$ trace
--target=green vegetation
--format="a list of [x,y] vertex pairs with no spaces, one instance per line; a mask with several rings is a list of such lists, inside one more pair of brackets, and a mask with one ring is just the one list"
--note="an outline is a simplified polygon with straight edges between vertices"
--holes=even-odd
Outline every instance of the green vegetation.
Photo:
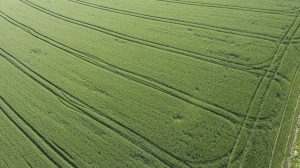
[[296,1],[275,1],[267,0],[243,1],[229,0],[225,2],[216,0],[187,1],[183,0],[126,0],[108,1],[86,0],[3,0],[0,3],[0,108],[1,130],[0,145],[4,150],[0,150],[0,165],[7,167],[204,167],[208,168],[225,167],[286,167],[289,163],[299,112],[300,78],[300,29],[300,3]]

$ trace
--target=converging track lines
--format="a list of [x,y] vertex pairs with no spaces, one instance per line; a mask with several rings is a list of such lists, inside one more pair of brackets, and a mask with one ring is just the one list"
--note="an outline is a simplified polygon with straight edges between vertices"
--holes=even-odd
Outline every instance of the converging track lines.
[[[140,7],[147,1],[130,2],[131,8],[125,0],[101,2],[96,0],[3,0],[0,4],[0,30],[4,35],[0,44],[0,74],[3,78],[0,91],[0,118],[5,122],[1,125],[4,136],[0,140],[0,146],[4,147],[0,161],[3,166],[20,165],[31,167],[38,165],[49,165],[53,167],[123,167],[172,167],[176,168],[213,167],[282,167],[287,166],[297,118],[300,108],[300,64],[299,49],[300,7],[296,2],[258,2],[258,4],[227,2],[187,0],[150,0],[146,6]],[[14,136],[10,136],[9,130],[13,130]],[[67,6],[69,10],[64,10],[63,6]]]
[[[293,88],[295,86],[293,86],[296,81],[297,76],[300,69],[300,64],[299,64],[293,78],[293,81],[290,88],[289,93],[287,97],[283,111],[280,122],[279,127],[277,131],[276,137],[272,151],[272,154],[270,159],[269,168],[271,168],[273,163],[273,159],[274,155],[278,140],[282,125],[284,116],[285,116],[287,109],[289,101],[290,103],[290,98],[292,94]],[[293,32],[290,37],[287,41],[287,45],[289,45],[298,29],[299,29],[300,23],[300,12],[299,12],[296,19],[295,20],[293,24],[294,25],[298,19],[299,21],[297,28],[294,30],[292,30]],[[295,108],[297,108],[298,104],[298,102],[299,98],[298,97],[297,103]],[[294,114],[295,116],[295,111]],[[283,39],[284,41],[284,38]],[[296,109],[295,110],[296,112]],[[293,122],[292,123],[293,125]],[[285,152],[286,154],[286,151]]]
[[[269,80],[266,87],[268,89],[265,89],[260,100],[259,107],[259,111],[256,115],[256,119],[254,120],[254,124],[252,128],[255,126],[258,120],[257,116],[258,117],[261,112],[261,108],[264,100],[271,84],[277,74],[277,71],[281,64],[283,58],[288,46],[293,38],[294,35],[298,28],[298,24],[297,26],[296,23],[299,18],[299,17],[300,11],[293,21],[284,35],[282,36],[281,41],[273,60],[271,65],[263,78],[261,80],[258,86],[256,91],[251,100],[251,102],[247,111],[246,116],[241,127],[239,132],[241,132],[243,128],[244,128],[246,124],[245,122],[249,116],[252,107],[256,96],[258,93],[260,87],[261,87],[264,80],[267,76],[273,67],[271,66],[275,66],[275,70],[272,74],[271,80]],[[239,142],[241,138],[240,135],[239,135],[233,149],[232,154],[228,161],[228,164],[234,160],[234,159],[235,148]],[[250,137],[252,136],[253,132],[253,130],[252,129]],[[287,36],[291,33],[291,37]],[[296,26],[296,29],[291,29]],[[286,43],[285,40],[289,40]]]
[[[30,78],[47,90],[57,97],[57,99],[64,102],[63,104],[69,104],[65,107],[72,107],[72,109],[78,112],[87,116],[93,120],[105,126],[133,144],[147,153],[152,155],[163,163],[171,167],[189,167],[186,161],[174,155],[151,141],[151,140],[132,129],[116,120],[112,118],[103,112],[98,110],[82,101],[43,77],[25,65],[16,58],[0,48],[0,55],[10,63]],[[55,150],[55,147],[50,143],[47,144],[51,145]],[[134,143],[139,140],[139,143]],[[61,156],[67,159],[64,155]],[[59,153],[59,150],[55,151]]]
[[[300,69],[300,63],[294,75],[293,82],[291,85],[288,96],[287,95],[287,100],[286,100],[282,115],[280,122],[279,128],[278,128],[275,141],[273,146],[272,153],[269,164],[269,168],[273,167],[272,166],[273,160],[274,155],[278,140],[282,125],[284,117],[286,113],[288,106],[289,101],[290,103],[290,98],[292,94],[293,88],[294,87],[293,84],[295,83],[296,79],[297,76]],[[296,111],[297,107],[298,107],[299,99],[298,97],[297,103],[295,109],[295,110]],[[296,112],[293,113],[295,114],[293,115],[294,117]],[[284,152],[286,153],[286,148]],[[289,136],[288,139],[290,136],[289,134]],[[293,125],[293,122],[292,123]]]
[[34,30],[14,20],[6,15],[2,12],[0,12],[1,16],[12,24],[20,28],[30,34],[36,38],[45,42],[76,57],[94,65],[103,69],[111,72],[115,74],[136,82],[151,88],[155,89],[171,96],[179,99],[196,106],[206,110],[224,118],[232,122],[239,122],[241,115],[237,113],[221,107],[215,104],[211,104],[207,102],[196,99],[191,96],[187,93],[170,86],[164,83],[143,75],[115,66],[109,63],[104,61],[97,57],[77,50],[67,46],[38,33]]
[[[33,34],[31,35],[35,36],[35,33],[33,33],[33,30],[23,25],[23,27],[20,27],[20,28],[28,33]],[[70,53],[69,50],[63,49],[65,51],[69,53]],[[49,44],[53,45],[54,40],[53,42],[52,40],[50,44],[49,42]],[[76,55],[73,50],[71,54]],[[70,108],[70,106],[74,108],[72,105],[68,105]],[[15,24],[17,23],[12,23],[12,21],[10,21],[11,23],[17,25]],[[62,93],[62,95],[64,95],[67,93]],[[82,110],[76,110],[80,112]],[[80,56],[78,54],[77,52],[77,56]],[[113,68],[109,68],[107,69],[111,69]],[[17,24],[19,27],[20,25]],[[64,104],[66,104],[65,101]],[[54,43],[57,44],[59,43]],[[55,44],[54,46],[56,46]],[[89,62],[91,62],[90,60]]]
[[[254,65],[251,65],[247,66],[244,64],[236,62],[228,62],[228,60],[224,60],[219,58],[214,58],[210,56],[205,55],[182,49],[177,48],[162,44],[153,42],[151,41],[141,39],[117,32],[101,27],[84,22],[67,17],[57,13],[51,11],[26,0],[20,0],[20,1],[29,6],[46,14],[61,20],[74,24],[85,27],[89,29],[97,31],[113,37],[124,40],[141,45],[147,46],[153,48],[169,52],[177,54],[180,56],[188,57],[194,59],[208,62],[219,65],[224,66],[224,64],[228,64],[227,66],[234,68],[238,70],[239,70],[258,75],[261,75],[261,71],[265,71],[260,68],[250,67]],[[255,70],[256,71],[251,71],[251,70]]]
[[[292,139],[293,137],[293,142],[291,142],[295,144],[296,142],[295,143],[297,136],[297,134],[296,134],[294,135],[293,128],[295,126],[295,122],[299,121],[299,108],[300,98],[300,94],[299,94],[294,110],[293,114],[292,121],[291,125],[289,129],[289,133],[288,138],[286,142],[285,149],[284,153],[287,154],[288,154],[288,146],[291,138]],[[282,165],[281,165],[283,168],[284,164],[284,160],[283,158]],[[297,133],[300,131],[296,131],[296,132]],[[275,150],[275,149],[276,148],[272,149]],[[296,127],[298,126],[297,124]],[[298,118],[297,116],[298,114]]]

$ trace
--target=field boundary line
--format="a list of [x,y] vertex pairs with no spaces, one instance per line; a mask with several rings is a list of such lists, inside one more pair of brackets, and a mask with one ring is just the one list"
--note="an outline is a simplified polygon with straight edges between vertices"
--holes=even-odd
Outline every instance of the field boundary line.
[[[287,154],[288,143],[290,139],[293,128],[294,123],[296,120],[298,124],[299,116],[299,111],[297,117],[298,118],[295,118],[297,111],[297,110],[300,106],[299,107],[300,98],[300,94],[299,94],[296,104],[296,105],[294,109],[293,117],[291,118],[293,118],[289,133],[288,139],[286,145],[285,152],[283,153]],[[296,133],[300,131],[295,131],[297,132],[292,134],[294,135],[292,135],[294,140],[291,143],[291,150],[294,150],[293,149],[293,148],[296,142],[297,136],[298,134]],[[292,159],[290,158],[287,159],[288,163],[286,164],[289,164],[289,161]],[[284,159],[282,162],[282,168],[284,165]],[[299,51],[298,48],[297,51]],[[298,125],[295,126],[297,127]],[[291,153],[292,151],[290,151],[290,152]],[[294,128],[296,129],[298,128]]]
[[[284,153],[287,154],[287,151],[289,143],[288,142],[290,141],[292,130],[293,130],[294,122],[299,120],[299,117],[296,118],[295,115],[296,117],[297,110],[299,107],[300,97],[300,93],[297,99],[296,105],[294,109],[293,117],[292,118],[292,122],[289,133],[288,139],[286,144],[285,151]],[[296,139],[294,138],[297,138],[297,134],[294,133],[293,135],[293,139],[294,139],[291,143],[292,148],[294,144]],[[283,168],[284,164],[284,159],[283,159],[281,167]],[[299,115],[299,110],[298,112],[298,117]],[[287,160],[289,161],[290,159],[288,158]],[[297,125],[296,126],[297,128]]]
[[261,63],[256,64],[252,64],[248,66],[238,62],[230,62],[227,60],[213,57],[182,49],[177,48],[146,40],[141,39],[124,34],[113,31],[105,28],[88,23],[74,19],[61,15],[39,6],[27,0],[19,0],[23,3],[27,5],[48,15],[67,22],[87,28],[107,35],[113,37],[141,45],[160,50],[170,52],[182,57],[187,57],[192,59],[199,60],[210,63],[219,65],[224,66],[223,62],[224,63],[229,64],[232,66],[227,66],[244,72],[251,73],[258,75],[262,75],[260,73],[249,71],[244,71],[245,69],[248,70],[252,70],[265,71],[260,68],[252,67],[255,65],[260,65]]
[[[272,74],[271,80],[267,83],[267,86],[260,100],[260,102],[258,108],[260,109],[264,99],[269,89],[269,88],[277,73],[277,71],[280,66],[282,62],[282,58],[284,57],[286,50],[288,46],[289,45],[285,44],[285,39],[289,33],[290,33],[292,28],[295,24],[297,20],[300,13],[300,11],[293,21],[284,35],[282,36],[280,44],[275,54],[272,62],[270,67],[268,69],[258,86],[256,91],[252,98],[247,111],[246,116],[244,120],[240,129],[241,132],[245,127],[245,122],[248,117],[250,110],[251,112],[251,107],[253,104],[255,97],[256,96],[261,85],[268,74],[271,70],[272,69],[272,65],[276,65],[274,63],[279,64],[275,66],[275,69],[273,73]],[[228,164],[233,161],[234,153],[235,153],[234,150],[237,144],[238,144],[241,137],[239,135],[235,144],[233,148],[232,156],[229,158],[228,163]],[[248,141],[249,141],[249,137],[252,137],[253,132],[252,130],[249,136],[248,134],[248,139],[244,147],[246,146]],[[294,34],[295,34],[296,30],[292,32],[292,36],[289,40],[289,42],[291,41]],[[256,117],[260,114],[259,111],[255,118],[258,118]],[[255,120],[254,121],[254,126],[255,124],[257,119]]]
[[134,12],[118,9],[100,5],[91,3],[85,1],[79,0],[68,0],[71,2],[83,5],[94,8],[111,12],[116,13],[123,14],[136,17],[157,21],[175,24],[185,26],[202,29],[223,33],[241,36],[244,37],[253,38],[267,41],[272,42],[276,44],[279,41],[276,38],[262,34],[260,34],[238,30],[227,28],[214,26],[206,24],[200,23],[181,20],[171,18],[167,18],[158,16],[153,16],[151,15]]
[[[268,87],[269,89],[269,87],[276,77],[276,76],[280,75],[277,71],[281,64],[282,64],[282,60],[290,43],[293,38],[293,37],[299,26],[295,26],[299,17],[300,11],[297,16],[295,18],[288,30],[282,37],[281,40],[281,45],[283,45],[282,52],[281,54],[279,51],[280,56],[279,57],[277,61],[276,59],[278,65],[276,67],[273,73],[272,79],[269,84]],[[262,112],[261,110],[263,102],[263,101],[265,98],[265,96],[268,92],[268,90],[265,90],[264,94],[261,100],[260,101],[259,107],[258,111],[259,111],[257,115],[253,125],[252,128],[251,132],[249,136],[251,138],[252,138],[254,130],[253,129],[256,125],[259,119],[258,117],[261,113]],[[288,36],[291,32],[291,37],[289,38]],[[293,84],[294,81],[289,82],[292,84]],[[297,27],[293,30],[292,29],[293,27]],[[248,138],[247,143],[249,143],[249,139]],[[243,155],[245,155],[246,152],[245,151]],[[242,158],[245,159],[245,158],[246,157]]]
[[[285,116],[290,99],[293,90],[293,86],[296,80],[298,72],[299,72],[300,68],[300,64],[299,64],[297,69],[293,78],[293,82],[292,82],[291,86],[287,99],[285,103],[284,109],[282,113],[283,113],[281,117],[280,126],[279,124],[278,130],[276,136],[276,137],[272,151],[272,153],[269,164],[269,168],[271,168],[275,151],[277,144],[280,132],[281,132],[282,125],[284,116]],[[300,23],[299,23],[297,27],[291,36],[292,37],[288,40],[287,45],[289,45],[298,29],[299,29]],[[296,23],[297,18],[298,19],[300,20],[300,16],[299,18],[300,13],[300,12],[299,12],[296,19],[294,23]],[[290,136],[290,131],[289,134],[288,139]],[[283,153],[286,154],[286,151]],[[297,109],[297,104],[296,107]],[[295,115],[295,112],[294,113]],[[294,122],[294,119],[293,120]],[[284,159],[283,160],[284,162]]]
[[[272,163],[274,155],[278,140],[279,135],[281,131],[283,120],[284,117],[286,113],[288,105],[289,105],[291,94],[292,96],[293,87],[295,86],[293,86],[296,80],[298,72],[299,72],[300,68],[300,63],[299,65],[296,72],[294,76],[293,83],[291,85],[289,93],[287,97],[283,111],[283,113],[281,117],[280,124],[278,128],[277,135],[276,133],[276,138],[273,146],[272,153],[269,164],[269,168],[273,167],[272,166]],[[296,107],[297,109],[297,105],[298,105],[297,103]],[[298,99],[299,101],[299,98]],[[298,104],[298,101],[297,102]],[[295,115],[295,112],[294,113]],[[286,155],[286,152],[285,153]]]

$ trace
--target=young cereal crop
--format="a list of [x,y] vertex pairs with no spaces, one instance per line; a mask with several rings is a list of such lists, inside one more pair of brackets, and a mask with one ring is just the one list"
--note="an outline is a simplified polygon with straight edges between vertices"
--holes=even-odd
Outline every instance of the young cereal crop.
[[0,167],[176,167],[180,168],[197,167],[209,168],[228,167],[262,167],[271,168],[297,166],[298,156],[293,154],[297,150],[295,133],[299,114],[300,86],[300,3],[296,1],[276,1],[266,0],[242,1],[228,0],[224,1],[212,0],[123,0],[106,1],[93,0],[0,0],[0,142]]

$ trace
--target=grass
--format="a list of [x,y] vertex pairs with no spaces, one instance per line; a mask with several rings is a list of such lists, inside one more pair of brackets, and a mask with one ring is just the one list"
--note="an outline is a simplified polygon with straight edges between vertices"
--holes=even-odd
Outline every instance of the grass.
[[298,96],[300,92],[298,29],[300,24],[299,10],[300,4],[294,1],[280,2],[268,0],[242,3],[231,0],[222,3],[218,1],[136,0],[128,2],[124,0],[103,2],[94,0],[3,0],[0,4],[0,56],[0,113],[3,136],[0,143],[6,149],[0,152],[0,164],[9,167],[165,167],[284,167],[288,165],[298,116]]

